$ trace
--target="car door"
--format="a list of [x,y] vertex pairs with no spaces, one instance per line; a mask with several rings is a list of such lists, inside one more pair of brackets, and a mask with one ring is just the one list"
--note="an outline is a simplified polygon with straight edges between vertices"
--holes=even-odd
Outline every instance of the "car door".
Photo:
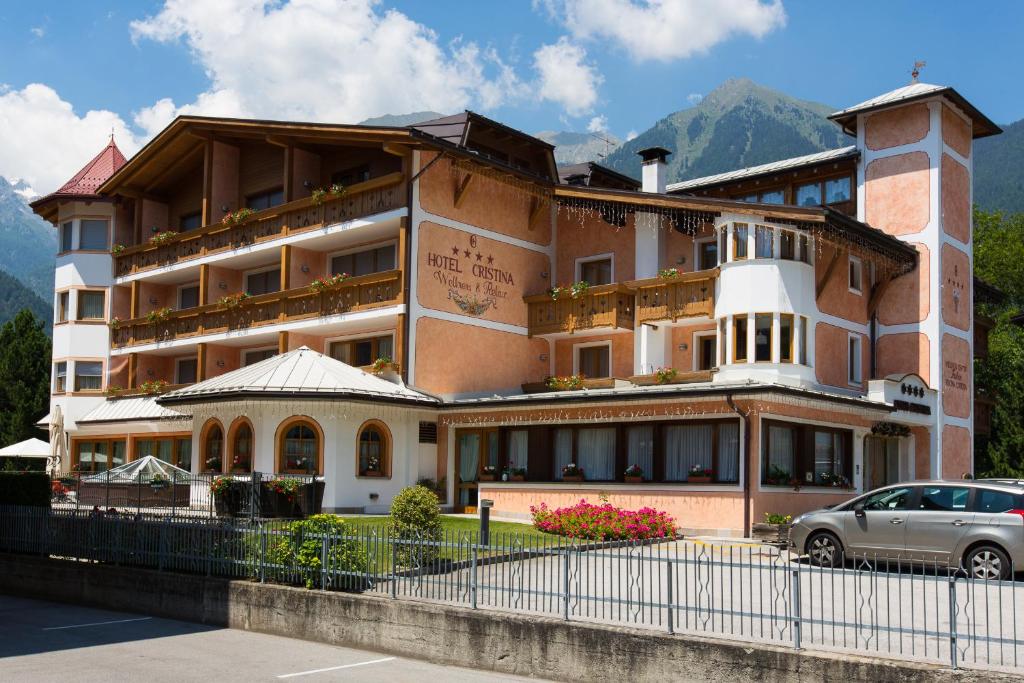
[[920,494],[908,517],[906,537],[906,558],[916,561],[944,564],[948,562],[960,540],[972,525],[976,514],[968,507],[970,487],[945,484],[925,484],[920,486]]
[[845,513],[844,527],[847,556],[869,559],[895,557],[902,553],[905,542],[906,520],[917,494],[912,486],[896,486],[883,489],[867,496]]

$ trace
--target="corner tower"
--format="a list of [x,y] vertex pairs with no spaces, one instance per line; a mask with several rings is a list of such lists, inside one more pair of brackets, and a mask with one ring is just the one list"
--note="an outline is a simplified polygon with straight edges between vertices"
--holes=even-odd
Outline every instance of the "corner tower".
[[1001,133],[1000,129],[952,88],[915,82],[829,116],[857,139],[860,160],[857,173],[857,218],[914,246],[919,254],[918,268],[887,285],[875,312],[876,336],[874,378],[915,372],[939,393],[937,412],[929,436],[929,458],[918,460],[916,476],[958,478],[973,469],[973,392],[972,221],[973,139]]

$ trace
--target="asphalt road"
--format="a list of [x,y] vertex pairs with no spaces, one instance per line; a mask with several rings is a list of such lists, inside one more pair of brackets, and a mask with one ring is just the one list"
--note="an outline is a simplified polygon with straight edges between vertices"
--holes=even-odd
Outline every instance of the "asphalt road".
[[0,595],[0,655],[3,681],[143,681],[157,683],[164,681],[358,681],[392,683],[403,681],[442,680],[446,682],[517,681],[526,679],[454,667],[443,666],[377,653],[232,629],[219,628],[128,613],[82,607]]

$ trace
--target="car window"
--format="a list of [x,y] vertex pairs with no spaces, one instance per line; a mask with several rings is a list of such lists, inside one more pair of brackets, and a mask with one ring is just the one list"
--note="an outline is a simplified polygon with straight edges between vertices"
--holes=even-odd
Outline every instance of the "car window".
[[975,510],[979,512],[994,513],[1001,513],[1016,509],[1020,509],[1020,497],[1014,494],[1002,491],[983,489],[978,489],[976,495]]
[[936,511],[961,511],[966,509],[969,489],[965,487],[941,486],[923,486],[918,509]]
[[899,488],[886,489],[871,495],[864,499],[863,506],[865,510],[907,510],[910,502],[912,491],[912,487],[897,487]]

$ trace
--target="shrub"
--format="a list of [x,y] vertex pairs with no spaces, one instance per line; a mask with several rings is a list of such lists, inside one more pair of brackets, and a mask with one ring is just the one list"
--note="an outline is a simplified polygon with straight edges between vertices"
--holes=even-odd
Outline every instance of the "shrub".
[[296,573],[308,589],[321,584],[321,571],[324,565],[324,536],[328,535],[326,564],[329,572],[365,572],[367,565],[365,550],[358,540],[344,538],[348,533],[346,523],[341,518],[328,514],[316,514],[306,519],[291,522],[284,526],[285,535],[273,537],[267,548],[267,558],[269,562]]
[[44,472],[12,472],[2,471],[0,475],[0,505],[21,505],[43,507],[49,507],[51,498],[51,483],[49,475]]
[[[423,486],[411,486],[403,489],[395,498],[392,504],[387,530],[394,540],[417,540],[429,542],[439,542],[443,536],[438,497],[434,492]],[[409,567],[422,566],[436,560],[439,554],[439,546],[420,544],[412,545],[398,544],[395,553],[399,565]]]
[[539,506],[530,506],[534,525],[540,531],[570,538],[592,540],[628,540],[675,537],[676,531],[675,520],[666,513],[645,507],[635,511],[619,509],[609,504],[594,505],[582,500],[574,506],[552,510],[543,503]]

